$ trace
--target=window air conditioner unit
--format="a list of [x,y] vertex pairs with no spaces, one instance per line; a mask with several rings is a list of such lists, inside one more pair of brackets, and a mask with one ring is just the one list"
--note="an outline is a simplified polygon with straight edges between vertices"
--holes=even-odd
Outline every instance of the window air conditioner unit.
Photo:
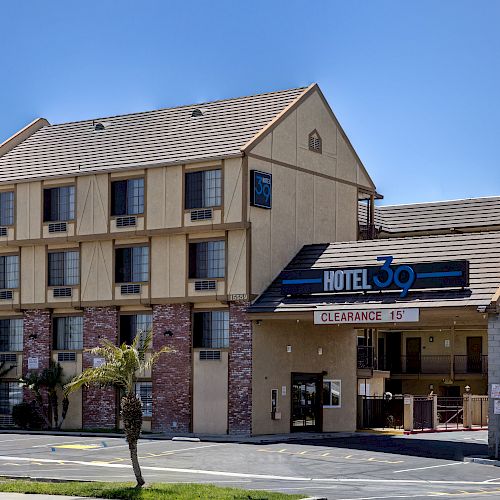
[[67,232],[67,223],[65,222],[60,222],[56,223],[49,223],[48,228],[49,233],[54,233]]
[[213,211],[210,207],[210,209],[206,209],[192,210],[190,213],[191,217],[191,221],[211,220],[213,217]]

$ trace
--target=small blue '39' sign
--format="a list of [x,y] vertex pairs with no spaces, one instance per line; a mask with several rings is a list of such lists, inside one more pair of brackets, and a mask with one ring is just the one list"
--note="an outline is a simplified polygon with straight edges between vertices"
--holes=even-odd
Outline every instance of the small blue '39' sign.
[[251,170],[251,175],[250,190],[251,188],[250,201],[250,205],[262,208],[271,209],[272,203],[272,174],[255,170]]

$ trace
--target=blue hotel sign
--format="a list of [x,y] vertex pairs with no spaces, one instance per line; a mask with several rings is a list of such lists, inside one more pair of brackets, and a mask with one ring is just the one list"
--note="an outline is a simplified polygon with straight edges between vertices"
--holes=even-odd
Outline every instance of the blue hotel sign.
[[393,290],[400,291],[400,297],[404,298],[411,289],[452,288],[458,287],[463,288],[469,286],[469,263],[465,260],[397,265],[393,263],[393,256],[381,256],[376,259],[384,264],[376,266],[353,267],[329,269],[311,269],[305,270],[283,271],[281,275],[281,292],[285,295],[304,295],[318,293],[338,293],[347,292],[354,293]]
[[250,183],[250,204],[253,206],[267,209],[271,209],[272,205],[272,174],[255,170],[251,170]]

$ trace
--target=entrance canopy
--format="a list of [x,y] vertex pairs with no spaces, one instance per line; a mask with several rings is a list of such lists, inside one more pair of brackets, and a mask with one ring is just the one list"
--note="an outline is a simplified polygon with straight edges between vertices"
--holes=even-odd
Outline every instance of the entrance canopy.
[[291,315],[329,310],[355,310],[382,309],[394,310],[415,308],[424,309],[450,307],[471,309],[478,312],[495,312],[500,302],[500,231],[489,232],[331,243],[304,246],[292,261],[247,311],[254,316],[267,316],[276,313]]

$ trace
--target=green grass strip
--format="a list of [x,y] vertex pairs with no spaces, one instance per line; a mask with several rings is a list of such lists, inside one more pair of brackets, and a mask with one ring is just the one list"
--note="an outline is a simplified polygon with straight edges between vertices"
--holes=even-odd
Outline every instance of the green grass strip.
[[145,486],[140,490],[136,490],[133,483],[81,482],[43,482],[19,480],[5,480],[0,481],[0,491],[35,494],[64,495],[113,499],[134,500],[191,500],[196,499],[215,500],[288,500],[301,498],[302,496],[264,491],[247,490],[232,488],[223,488],[208,484],[182,483],[174,483],[170,484],[158,483]]

